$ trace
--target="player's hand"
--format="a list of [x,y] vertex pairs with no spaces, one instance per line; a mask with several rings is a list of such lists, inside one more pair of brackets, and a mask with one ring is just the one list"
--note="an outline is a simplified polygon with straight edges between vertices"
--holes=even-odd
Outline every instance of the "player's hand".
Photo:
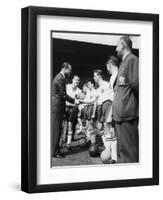
[[91,119],[95,119],[95,115],[94,113],[91,117]]
[[80,103],[79,99],[75,99],[75,104],[77,105],[81,104]]
[[79,103],[83,103],[83,100],[81,99],[79,99]]
[[110,131],[112,127],[112,122],[108,122],[108,127]]
[[109,124],[112,124],[112,117],[109,117],[107,121]]

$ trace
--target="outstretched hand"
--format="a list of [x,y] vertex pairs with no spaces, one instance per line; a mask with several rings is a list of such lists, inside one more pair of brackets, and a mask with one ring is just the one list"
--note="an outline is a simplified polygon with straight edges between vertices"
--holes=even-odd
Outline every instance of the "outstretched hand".
[[78,100],[80,101],[78,102],[83,103],[83,100],[81,99]]
[[79,99],[75,99],[75,104],[77,105],[81,104],[80,103]]

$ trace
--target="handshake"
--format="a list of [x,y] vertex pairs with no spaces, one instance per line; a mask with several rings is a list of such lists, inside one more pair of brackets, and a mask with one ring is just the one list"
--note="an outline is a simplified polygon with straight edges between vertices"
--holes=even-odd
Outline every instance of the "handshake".
[[79,99],[75,98],[75,100],[74,104],[77,105],[84,103],[85,102],[81,99]]
[[75,103],[74,101],[75,105],[79,105],[81,103],[80,100],[75,98]]

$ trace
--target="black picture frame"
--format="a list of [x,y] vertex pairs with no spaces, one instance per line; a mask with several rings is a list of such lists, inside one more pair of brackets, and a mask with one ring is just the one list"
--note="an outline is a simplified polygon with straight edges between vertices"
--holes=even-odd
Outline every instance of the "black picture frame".
[[[159,14],[153,14],[135,13],[121,12],[103,11],[93,10],[71,9],[59,8],[41,7],[29,6],[31,7],[22,8],[21,15],[21,190],[29,193],[63,191],[73,190],[96,189],[104,188],[127,187],[136,186],[159,185]],[[145,178],[125,180],[101,181],[92,182],[72,183],[57,184],[37,185],[37,121],[37,15],[61,16],[82,17],[93,18],[130,20],[151,21],[153,24],[153,178]]]

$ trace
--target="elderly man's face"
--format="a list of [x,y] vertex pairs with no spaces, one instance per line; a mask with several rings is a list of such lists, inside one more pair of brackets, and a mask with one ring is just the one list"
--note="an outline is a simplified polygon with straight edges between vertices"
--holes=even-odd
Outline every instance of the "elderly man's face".
[[117,44],[116,51],[118,56],[121,57],[123,56],[123,50],[124,48],[121,40],[119,40]]

